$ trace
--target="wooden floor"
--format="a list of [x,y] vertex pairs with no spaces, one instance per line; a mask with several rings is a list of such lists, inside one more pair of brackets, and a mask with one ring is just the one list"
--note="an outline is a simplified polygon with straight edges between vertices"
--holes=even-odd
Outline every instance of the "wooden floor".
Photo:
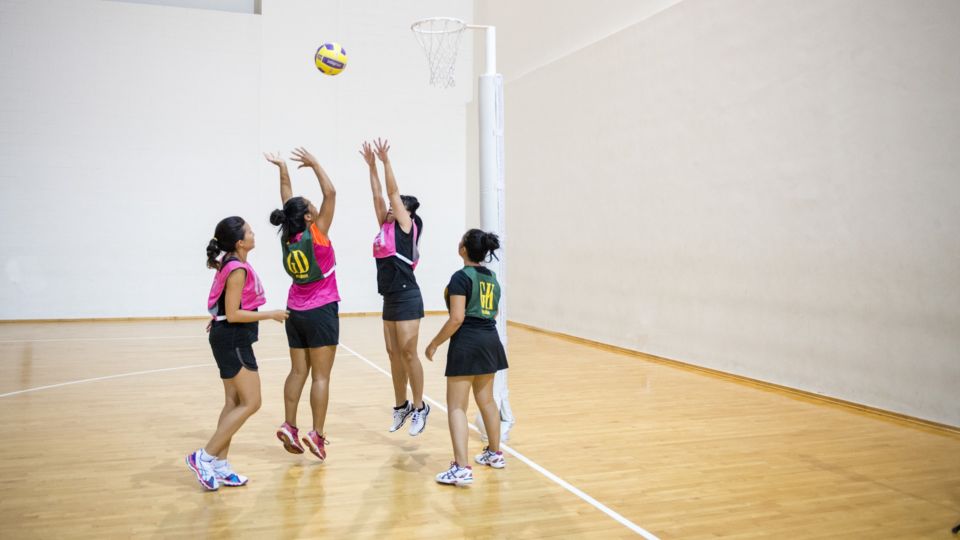
[[[512,455],[504,470],[478,469],[471,487],[455,488],[434,484],[433,477],[452,459],[445,414],[437,407],[421,437],[387,433],[392,395],[389,377],[341,347],[334,369],[327,433],[331,443],[326,465],[284,452],[273,433],[282,418],[282,385],[289,362],[280,324],[263,322],[257,350],[265,405],[235,437],[230,458],[236,469],[252,478],[248,486],[204,493],[183,463],[184,455],[206,442],[216,421],[223,394],[200,320],[172,322],[0,324],[0,538],[274,538],[429,538],[490,537],[635,538],[638,534]],[[509,349],[511,401],[519,419],[510,447],[658,538],[952,538],[949,530],[960,518],[960,436],[602,350],[524,329],[511,328]],[[342,318],[342,344],[387,370],[379,318]],[[427,394],[444,403],[443,365],[425,363]],[[421,343],[430,338],[444,319],[430,316],[422,324]],[[305,395],[300,418],[309,416]],[[470,452],[482,449],[475,436]]]

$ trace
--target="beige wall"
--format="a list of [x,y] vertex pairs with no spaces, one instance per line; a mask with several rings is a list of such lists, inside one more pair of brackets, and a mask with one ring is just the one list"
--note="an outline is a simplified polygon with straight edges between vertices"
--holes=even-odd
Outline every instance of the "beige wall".
[[[890,0],[727,1],[686,0],[575,52],[512,77],[506,71],[506,141],[511,319],[529,324],[944,423],[960,425],[956,396],[960,375],[960,7],[955,0],[896,1]],[[506,27],[515,24],[510,13],[499,12],[481,22]],[[526,38],[532,49],[546,42],[535,31]]]

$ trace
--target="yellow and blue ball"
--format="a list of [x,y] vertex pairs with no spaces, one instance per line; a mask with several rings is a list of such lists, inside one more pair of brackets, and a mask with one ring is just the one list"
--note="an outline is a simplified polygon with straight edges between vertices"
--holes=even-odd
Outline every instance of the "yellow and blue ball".
[[323,43],[317,50],[315,57],[315,63],[317,68],[326,75],[337,75],[345,69],[347,62],[347,55],[345,49],[338,43]]

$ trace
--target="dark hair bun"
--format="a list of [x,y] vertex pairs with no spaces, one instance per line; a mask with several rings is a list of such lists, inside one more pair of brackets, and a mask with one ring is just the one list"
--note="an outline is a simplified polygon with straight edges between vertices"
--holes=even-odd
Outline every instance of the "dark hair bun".
[[499,238],[496,234],[491,232],[488,232],[483,235],[482,240],[482,244],[485,250],[492,252],[500,248]]
[[272,211],[269,218],[270,223],[275,226],[278,226],[282,224],[286,221],[286,215],[283,210],[277,209]]

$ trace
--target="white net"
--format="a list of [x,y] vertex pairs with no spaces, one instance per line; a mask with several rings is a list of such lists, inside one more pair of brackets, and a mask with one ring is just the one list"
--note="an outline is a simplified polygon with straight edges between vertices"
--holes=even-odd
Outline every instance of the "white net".
[[430,84],[436,87],[447,88],[455,86],[455,64],[461,37],[466,26],[463,21],[451,18],[431,18],[414,22],[411,28],[426,55],[430,70]]

